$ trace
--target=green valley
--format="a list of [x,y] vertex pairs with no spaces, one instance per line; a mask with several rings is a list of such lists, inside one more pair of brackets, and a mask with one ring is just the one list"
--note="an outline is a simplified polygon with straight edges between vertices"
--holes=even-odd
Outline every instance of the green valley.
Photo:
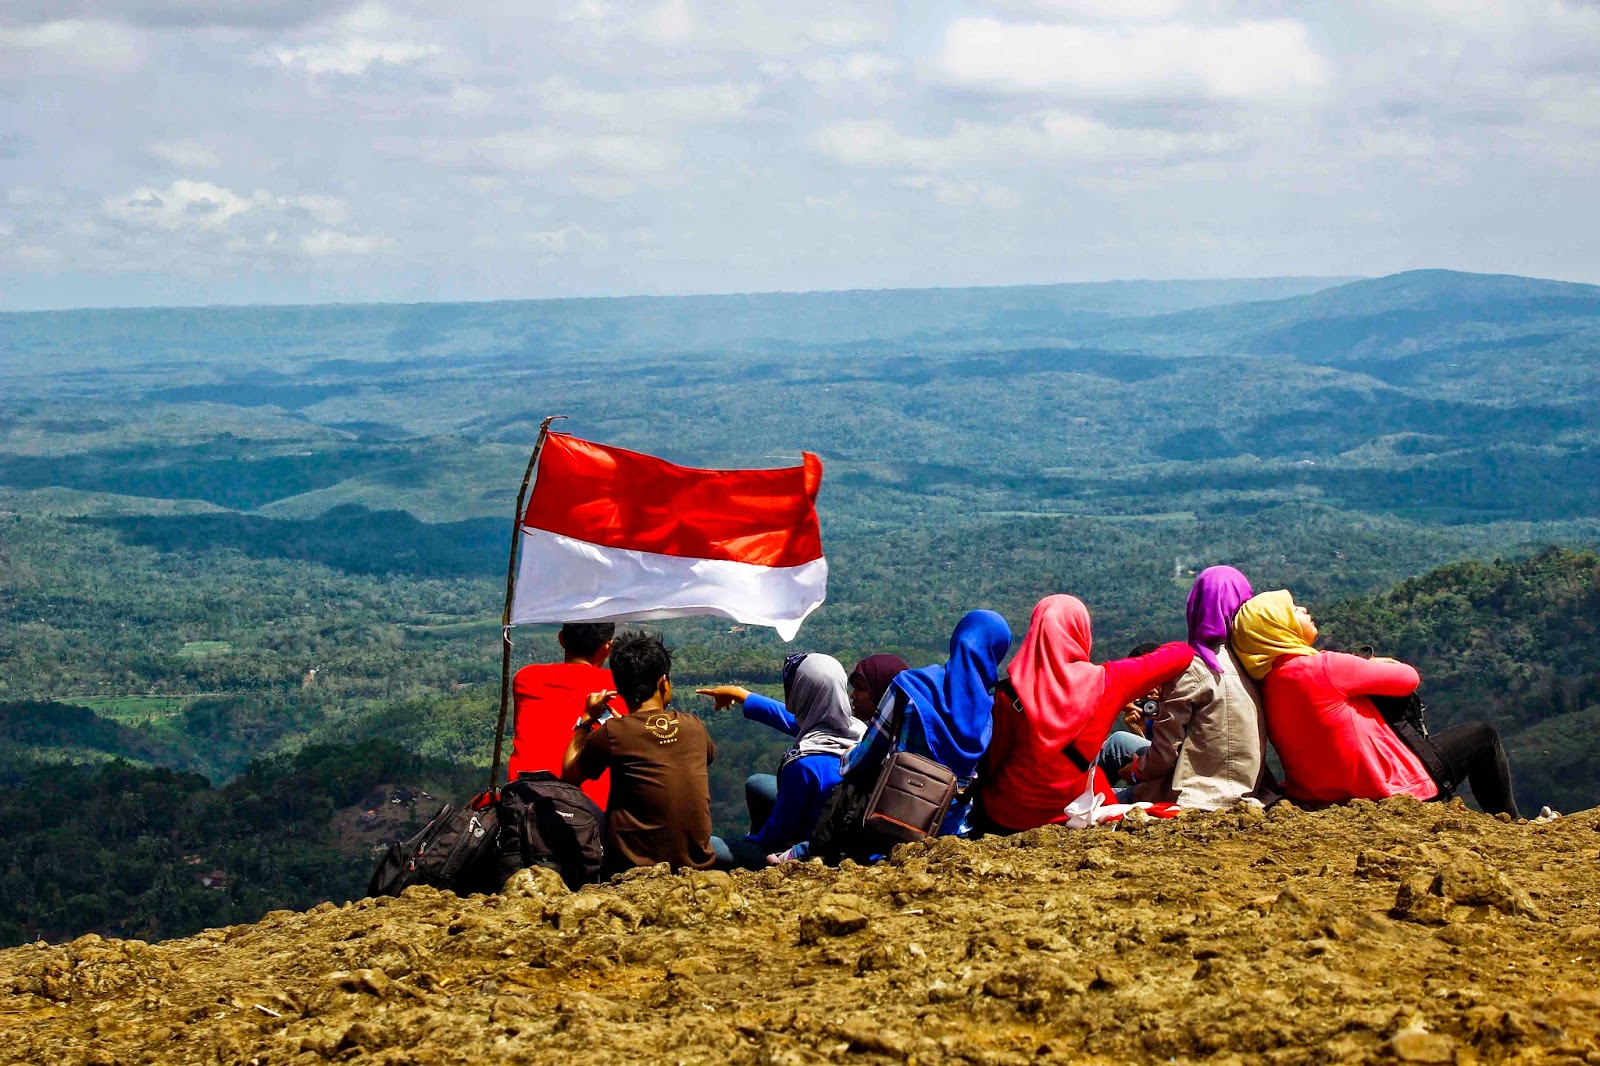
[[[1072,591],[1095,612],[1097,659],[1182,633],[1182,605],[1194,571],[1220,561],[1240,566],[1260,589],[1287,586],[1325,618],[1329,641],[1373,644],[1420,665],[1438,723],[1488,717],[1506,735],[1525,806],[1600,804],[1600,653],[1593,549],[1600,529],[1600,288],[1523,278],[1423,271],[1375,279],[1287,279],[437,305],[143,310],[0,314],[0,761],[12,790],[5,936],[64,935],[90,928],[174,932],[359,890],[370,859],[331,826],[382,786],[424,782],[435,796],[486,777],[497,693],[500,597],[516,486],[541,417],[567,413],[564,430],[694,465],[778,465],[809,449],[825,460],[821,511],[831,588],[797,643],[845,658],[882,650],[933,662],[965,609],[993,607],[1019,628],[1041,595]],[[774,684],[785,648],[772,634],[705,619],[663,623],[682,683]],[[713,811],[720,828],[737,830],[744,774],[770,767],[784,739],[718,716]],[[71,820],[19,813],[76,790],[121,807],[118,843],[85,844]],[[96,874],[59,898],[40,895],[67,848],[89,848]],[[168,852],[226,873],[226,888],[163,881]],[[288,780],[311,804],[275,823],[262,799]],[[554,634],[540,627],[516,634],[520,662],[554,656]],[[131,797],[172,794],[161,812]],[[274,849],[273,865],[252,864],[251,848]]]

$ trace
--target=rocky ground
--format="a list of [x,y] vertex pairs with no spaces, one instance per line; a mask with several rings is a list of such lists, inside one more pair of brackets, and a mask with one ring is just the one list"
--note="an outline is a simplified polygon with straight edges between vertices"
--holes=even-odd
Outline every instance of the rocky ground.
[[653,1062],[800,1063],[828,1061],[1009,1063],[1212,1059],[1221,1062],[1600,1062],[1600,810],[1545,824],[1504,824],[1463,808],[1400,799],[1315,813],[1239,811],[1094,831],[1038,830],[1013,838],[902,847],[881,867],[828,870],[815,863],[734,875],[637,871],[620,883],[569,894],[553,875],[520,873],[503,896],[465,898],[414,888],[402,897],[269,915],[260,922],[160,944],[83,939],[0,952],[0,1060],[37,1064]]

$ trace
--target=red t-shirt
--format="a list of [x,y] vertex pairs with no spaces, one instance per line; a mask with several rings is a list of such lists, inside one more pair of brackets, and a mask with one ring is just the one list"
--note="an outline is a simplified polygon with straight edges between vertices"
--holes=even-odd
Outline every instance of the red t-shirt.
[[[584,663],[529,664],[517,672],[512,684],[515,711],[513,745],[507,768],[508,780],[514,780],[519,773],[546,770],[558,775],[577,720],[584,712],[587,696],[592,692],[614,689],[611,671]],[[609,794],[609,773],[581,784],[583,791],[600,807],[605,808]],[[613,697],[609,704],[616,714],[626,714],[626,709],[620,697]]]
[[1434,798],[1438,790],[1419,758],[1399,740],[1367,697],[1372,695],[1405,696],[1416,690],[1420,681],[1416,669],[1403,663],[1386,663],[1337,652],[1323,652],[1312,655],[1280,657],[1262,682],[1261,693],[1268,735],[1284,766],[1284,791],[1294,800],[1337,804],[1357,798],[1379,799],[1405,792],[1423,800]]

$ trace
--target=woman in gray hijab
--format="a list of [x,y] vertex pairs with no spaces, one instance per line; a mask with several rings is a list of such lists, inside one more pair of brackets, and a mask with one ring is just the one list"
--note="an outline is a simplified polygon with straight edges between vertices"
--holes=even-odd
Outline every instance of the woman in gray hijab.
[[848,678],[839,660],[824,654],[791,655],[784,663],[784,704],[737,686],[720,686],[697,690],[712,699],[718,711],[738,701],[746,719],[771,726],[796,738],[796,743],[783,754],[777,775],[753,774],[746,783],[746,798],[751,811],[752,833],[744,838],[728,842],[736,866],[764,866],[767,854],[779,853],[808,838],[827,799],[839,782],[841,757],[853,748],[864,732],[864,724],[852,715]]

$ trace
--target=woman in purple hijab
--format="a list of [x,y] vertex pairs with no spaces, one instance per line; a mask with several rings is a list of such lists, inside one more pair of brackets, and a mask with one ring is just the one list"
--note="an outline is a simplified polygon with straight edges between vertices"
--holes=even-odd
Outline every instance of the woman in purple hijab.
[[1265,764],[1266,738],[1256,683],[1242,670],[1228,642],[1232,622],[1241,605],[1253,595],[1250,583],[1240,571],[1230,566],[1213,566],[1200,573],[1187,602],[1188,637],[1197,654],[1187,671],[1162,688],[1148,748],[1128,768],[1127,777],[1134,782],[1133,801],[1174,802],[1185,808],[1208,810],[1223,809],[1241,801],[1268,804],[1277,798],[1276,784]]
[[1234,616],[1242,605],[1253,596],[1251,585],[1243,573],[1231,566],[1213,566],[1201,572],[1191,590],[1187,603],[1188,641],[1213,675],[1220,675],[1224,672],[1217,650],[1226,644]]

